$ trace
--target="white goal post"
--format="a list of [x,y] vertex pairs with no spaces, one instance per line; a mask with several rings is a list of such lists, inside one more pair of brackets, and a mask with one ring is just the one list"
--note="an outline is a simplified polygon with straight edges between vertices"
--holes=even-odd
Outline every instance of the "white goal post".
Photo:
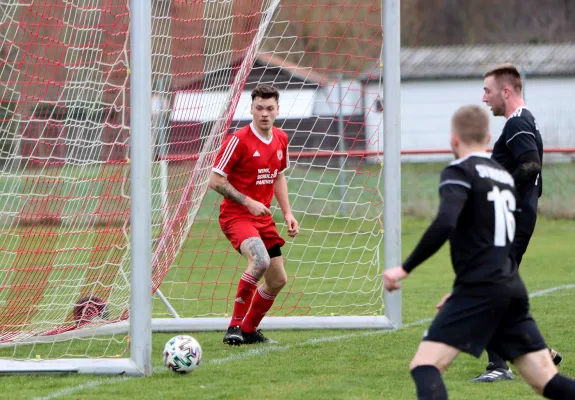
[[[30,235],[25,248],[22,239],[6,253],[11,259],[0,278],[16,273],[20,264],[37,237],[45,234],[54,238],[44,252],[56,255],[39,268],[29,267],[30,286],[38,286],[43,295],[27,294],[33,306],[19,309],[25,289],[0,295],[0,306],[31,316],[15,320],[12,313],[1,314],[0,344],[0,374],[37,373],[69,373],[142,376],[152,375],[152,332],[184,332],[225,330],[229,322],[228,303],[237,282],[237,271],[244,267],[219,233],[213,230],[215,202],[206,212],[207,177],[222,138],[244,106],[242,121],[246,120],[245,100],[251,84],[268,82],[270,66],[291,73],[288,83],[276,78],[281,93],[296,92],[295,100],[288,95],[280,98],[280,111],[288,115],[300,105],[301,115],[314,120],[307,139],[297,145],[299,158],[290,160],[298,167],[288,178],[289,187],[296,186],[294,212],[302,216],[309,241],[293,245],[285,256],[297,266],[293,284],[280,306],[284,312],[264,318],[261,329],[399,329],[402,325],[401,291],[385,293],[380,272],[401,263],[400,58],[400,0],[381,0],[381,28],[386,32],[374,75],[357,87],[358,72],[351,79],[329,73],[314,80],[314,92],[306,91],[315,73],[297,63],[275,66],[274,60],[291,52],[281,48],[289,38],[300,40],[290,25],[275,19],[283,12],[297,21],[297,10],[280,10],[280,0],[253,0],[261,9],[243,30],[253,36],[243,37],[221,12],[227,6],[203,12],[218,22],[204,28],[207,50],[215,29],[228,29],[230,48],[226,56],[233,64],[228,76],[212,61],[222,57],[218,48],[205,59],[200,86],[178,86],[177,62],[187,62],[167,53],[155,58],[153,35],[154,14],[169,9],[171,1],[129,0],[129,57],[126,68],[130,83],[119,89],[108,77],[98,78],[98,68],[122,65],[128,49],[124,47],[112,64],[102,61],[73,86],[74,76],[67,80],[78,104],[96,101],[84,98],[91,88],[81,88],[85,80],[93,79],[96,92],[118,89],[118,96],[108,103],[113,112],[127,97],[130,104],[119,107],[129,113],[129,124],[114,140],[110,147],[129,146],[125,164],[105,160],[114,167],[106,174],[96,171],[99,161],[88,166],[90,144],[83,147],[84,140],[66,138],[80,123],[74,114],[58,119],[52,110],[46,121],[66,125],[52,142],[78,148],[62,156],[56,145],[46,154],[37,151],[48,136],[48,127],[35,139],[32,154],[43,162],[47,159],[59,160],[56,168],[38,167],[39,175],[31,177],[27,166],[14,175],[14,182],[34,181],[34,194],[40,182],[51,181],[52,188],[71,183],[71,188],[37,193],[41,205],[34,209],[47,225]],[[383,113],[371,114],[373,132],[383,129],[386,134],[379,153],[363,155],[343,144],[346,127],[358,124],[366,128],[365,112],[376,98],[383,100]],[[166,149],[181,139],[174,139],[177,125],[199,125],[196,147],[172,153]],[[335,129],[335,148],[324,150],[325,137],[309,144],[328,119],[327,129]],[[105,191],[109,199],[104,207],[96,207],[94,221],[82,204],[99,200]],[[203,107],[190,101],[201,90],[217,105]],[[7,222],[6,238],[25,213],[16,211]],[[96,348],[101,338],[103,344],[96,355],[76,348],[93,343]],[[277,49],[262,51],[262,44],[278,35]],[[255,66],[268,61],[258,81],[253,81]],[[78,196],[78,187],[97,182],[99,193],[88,188]],[[233,41],[242,41],[242,57],[236,59]],[[119,228],[109,228],[108,219],[120,216]],[[304,122],[283,121],[296,132]],[[196,55],[193,36],[188,44],[190,59]],[[304,258],[309,253],[320,253],[322,245],[328,249],[319,257]],[[36,116],[27,119],[22,112],[20,124],[30,125]],[[55,104],[75,105],[62,95]],[[82,169],[80,173],[67,171],[68,163]],[[172,73],[170,84],[156,78]],[[234,5],[226,0],[206,3],[228,4],[232,13]],[[108,121],[97,124],[102,131],[111,127]],[[364,95],[367,85],[373,88],[372,98]],[[347,262],[355,268],[351,273],[343,273]],[[164,131],[169,126],[172,135],[170,145]],[[322,94],[323,103],[306,95]],[[107,187],[118,181],[118,193]],[[83,265],[81,274],[69,265]],[[176,174],[184,176],[181,182],[174,184]],[[98,13],[84,10],[87,19]],[[356,135],[354,145],[365,141]],[[190,306],[187,296],[200,306]],[[56,276],[59,265],[68,265]],[[167,111],[163,100],[174,106]],[[88,310],[97,316],[88,320]],[[322,38],[331,34],[312,33]],[[216,262],[220,270],[209,269]],[[164,119],[155,125],[158,114]],[[46,206],[47,198],[57,199]],[[381,150],[386,159],[380,164]],[[204,251],[205,242],[213,246]],[[170,27],[161,35],[170,35]]]

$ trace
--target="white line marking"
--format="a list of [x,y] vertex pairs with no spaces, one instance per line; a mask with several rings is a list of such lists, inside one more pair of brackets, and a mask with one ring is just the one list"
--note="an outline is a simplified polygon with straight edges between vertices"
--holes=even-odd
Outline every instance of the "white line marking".
[[529,297],[532,298],[543,296],[553,292],[563,290],[567,290],[575,288],[575,284],[571,284],[567,285],[564,285],[551,288],[547,289],[545,289],[533,292]]
[[44,397],[39,397],[33,399],[35,400],[49,400],[57,398],[63,396],[70,395],[76,392],[86,389],[97,387],[103,384],[111,384],[130,379],[130,377],[115,377],[110,379],[104,380],[104,379],[89,381],[83,384],[73,387],[69,387],[53,393],[48,395]]
[[[250,349],[244,352],[231,355],[223,358],[208,360],[205,364],[222,364],[230,361],[234,361],[278,351],[286,351],[294,347],[302,347],[310,344],[325,343],[350,339],[352,338],[382,334],[389,334],[398,330],[379,330],[377,331],[369,331],[358,333],[309,339],[304,342],[296,344],[292,346],[288,345],[282,346],[274,345]],[[63,396],[70,395],[76,392],[97,387],[104,384],[114,384],[134,378],[131,377],[116,377],[109,379],[102,379],[90,381],[80,385],[63,389],[43,397],[37,397],[33,400],[51,400]],[[569,284],[536,291],[529,295],[530,298],[540,297],[557,291],[575,289],[575,284]],[[431,322],[434,318],[426,318],[406,324],[402,328],[409,328]],[[166,373],[170,372],[164,367],[158,366],[153,369],[153,373]]]

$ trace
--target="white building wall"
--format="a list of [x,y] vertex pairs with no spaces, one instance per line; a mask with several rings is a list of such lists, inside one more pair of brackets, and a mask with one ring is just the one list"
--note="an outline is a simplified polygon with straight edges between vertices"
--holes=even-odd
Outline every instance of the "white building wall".
[[[481,79],[462,80],[407,81],[402,83],[401,95],[402,117],[402,131],[401,144],[402,150],[437,150],[449,148],[450,119],[455,110],[464,104],[482,104],[483,85]],[[525,88],[526,104],[536,117],[546,147],[568,147],[575,148],[575,78],[527,78]],[[382,144],[382,134],[374,122],[368,122],[366,135],[373,136],[369,150],[377,150]],[[505,122],[504,117],[491,117],[492,144],[500,134]],[[406,158],[423,161],[434,158],[418,156]],[[367,91],[374,92],[375,84],[371,84]],[[381,118],[381,114],[371,118]]]
[[[481,78],[464,80],[446,80],[404,81],[401,88],[402,127],[401,150],[449,150],[450,118],[460,105],[479,104],[488,109],[482,102],[483,87]],[[337,84],[326,87],[282,91],[280,95],[280,119],[303,119],[315,116],[330,118],[337,117],[340,112],[346,117],[364,114],[366,119],[364,128],[367,150],[380,152],[383,148],[383,113],[377,109],[377,102],[380,92],[377,82],[369,83],[365,89],[356,81],[342,81],[340,90]],[[575,148],[575,77],[569,78],[527,78],[525,89],[526,103],[536,117],[546,147]],[[171,117],[172,121],[212,121],[223,117],[229,106],[228,92],[184,92],[176,92]],[[251,116],[249,111],[251,102],[250,92],[245,91],[241,95],[233,120],[250,120]],[[500,134],[505,122],[504,118],[491,116],[492,145]],[[404,161],[429,161],[450,159],[451,155],[404,156]]]

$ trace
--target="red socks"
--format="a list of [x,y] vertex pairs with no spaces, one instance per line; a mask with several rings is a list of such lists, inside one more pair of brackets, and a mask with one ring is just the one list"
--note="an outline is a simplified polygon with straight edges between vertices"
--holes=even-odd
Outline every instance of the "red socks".
[[253,299],[252,305],[244,319],[242,326],[242,331],[247,332],[255,332],[261,321],[273,304],[276,297],[275,295],[271,295],[263,291],[260,285]]
[[247,332],[255,332],[261,321],[273,304],[276,296],[267,293],[262,290],[261,285],[258,289],[258,280],[248,273],[244,272],[240,280],[237,291],[231,320],[229,326],[233,326],[238,325],[242,327],[242,331]]
[[229,326],[237,325],[241,326],[244,319],[250,308],[254,294],[258,284],[258,280],[248,273],[244,272],[240,280],[237,291],[232,316],[231,321]]

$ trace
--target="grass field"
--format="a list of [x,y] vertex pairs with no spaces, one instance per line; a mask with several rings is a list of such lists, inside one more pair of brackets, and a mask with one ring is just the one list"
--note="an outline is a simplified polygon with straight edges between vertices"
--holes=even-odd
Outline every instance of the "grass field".
[[[434,312],[434,305],[449,289],[453,276],[445,248],[405,283],[403,310],[405,328],[398,331],[288,331],[268,333],[281,344],[231,349],[221,345],[222,333],[193,333],[204,347],[204,364],[192,376],[177,376],[166,371],[161,364],[161,349],[171,335],[154,334],[154,364],[157,372],[151,379],[112,378],[81,376],[3,377],[4,399],[127,399],[132,397],[155,399],[195,397],[210,399],[262,398],[279,399],[326,399],[415,398],[407,366],[421,336]],[[288,287],[278,298],[272,312],[276,315],[311,313],[345,315],[370,314],[380,311],[381,283],[374,258],[381,239],[378,215],[382,202],[377,192],[379,165],[347,166],[347,172],[300,167],[289,170],[291,202],[303,228],[298,242],[289,242],[283,250],[288,256]],[[214,214],[217,197],[210,191],[199,211],[192,233],[161,287],[182,316],[210,315],[223,316],[231,311],[237,281],[243,270],[243,263],[221,233]],[[541,218],[521,272],[533,297],[533,310],[551,344],[566,356],[563,372],[575,377],[575,346],[570,341],[575,309],[575,258],[571,250],[575,237],[575,221]],[[26,249],[60,250],[52,262],[56,267],[49,275],[50,286],[32,323],[52,327],[57,315],[67,315],[84,281],[85,267],[69,269],[70,265],[85,266],[93,255],[99,231],[79,235],[63,226],[42,228],[29,233]],[[403,245],[405,254],[415,245],[437,207],[437,180],[442,164],[404,164],[402,168],[402,193],[403,221]],[[445,377],[453,399],[508,398],[535,398],[520,380],[486,387],[468,384],[467,380],[482,371],[484,363],[463,355]],[[573,164],[551,164],[545,168],[545,196],[541,199],[540,210],[543,217],[566,218],[575,216],[575,174]],[[0,350],[0,356],[22,358],[69,356],[88,354],[110,356],[124,353],[127,346],[125,336],[121,335],[111,340],[84,340]],[[7,199],[22,201],[16,194],[24,190],[20,179],[0,178],[0,186],[13,195],[0,198],[0,209],[17,211],[22,204],[8,206]],[[71,170],[61,174],[63,185],[59,190],[71,199],[82,199],[87,189],[72,182],[79,174]],[[87,202],[69,201],[64,210],[66,215],[89,214],[98,206],[98,196],[91,196]],[[23,250],[21,242],[14,240],[10,231],[0,234],[5,254]],[[102,181],[107,180],[96,170],[82,171],[85,184],[99,176],[95,194],[103,191]],[[48,249],[40,239],[46,231],[55,238]],[[154,301],[154,313],[166,315],[166,310],[159,301]],[[346,183],[344,202],[338,187],[341,177]],[[107,258],[120,260],[125,252],[121,249]],[[176,197],[181,184],[169,181]],[[178,166],[172,176],[184,175],[184,166]],[[109,277],[117,276],[116,266],[109,266]],[[119,167],[113,176],[125,176],[124,167]],[[109,231],[100,235],[113,244]],[[19,262],[26,265],[32,262],[24,256]],[[157,207],[160,199],[157,194],[152,201]],[[342,218],[343,206],[350,219]],[[0,275],[8,270],[10,259]]]
[[[408,371],[408,363],[430,318],[434,316],[434,305],[449,289],[453,276],[445,248],[406,280],[403,296],[403,311],[405,328],[397,331],[291,331],[269,332],[269,336],[280,342],[276,345],[259,345],[250,347],[230,348],[221,344],[222,333],[193,333],[203,346],[204,362],[196,372],[187,376],[178,376],[163,369],[161,361],[161,351],[170,334],[155,334],[153,340],[153,360],[156,372],[152,378],[69,376],[2,377],[3,399],[181,399],[188,398],[213,399],[242,399],[255,398],[278,399],[414,399],[414,389]],[[522,274],[531,293],[536,295],[532,300],[533,312],[550,344],[562,351],[566,359],[561,369],[566,375],[575,376],[575,345],[572,340],[575,323],[575,256],[571,248],[575,242],[575,222],[541,219],[522,267]],[[490,385],[471,384],[466,381],[482,371],[485,361],[461,355],[445,376],[451,399],[526,399],[537,398],[521,380]],[[419,238],[428,221],[424,219],[404,218],[403,225],[404,254],[410,250]]]

